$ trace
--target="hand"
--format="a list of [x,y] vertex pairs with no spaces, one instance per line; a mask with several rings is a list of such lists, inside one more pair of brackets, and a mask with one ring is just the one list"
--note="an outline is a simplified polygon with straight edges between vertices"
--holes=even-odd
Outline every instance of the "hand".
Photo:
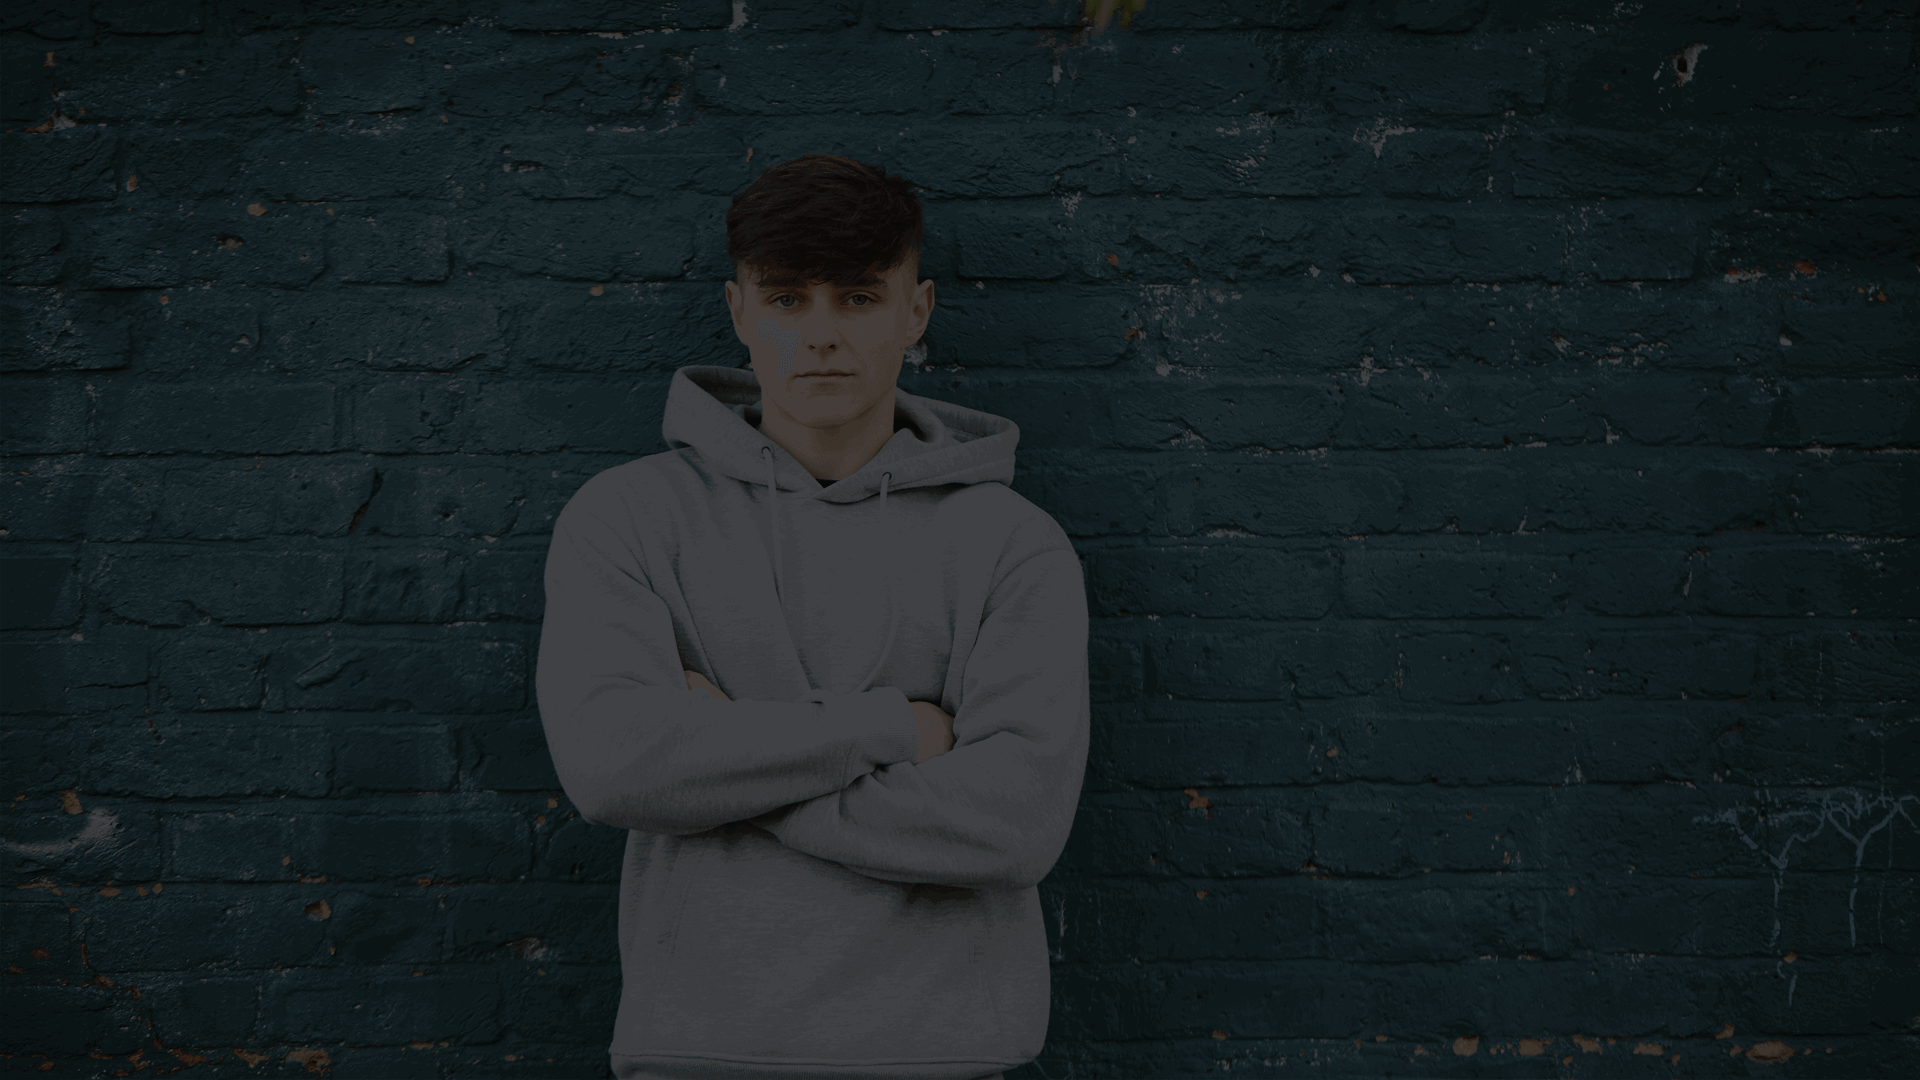
[[730,700],[725,693],[702,675],[691,670],[682,670],[686,678],[688,690],[705,689],[712,697],[722,700]]
[[919,732],[919,751],[914,763],[919,764],[951,750],[955,744],[952,726],[953,716],[935,704],[921,701],[909,701]]

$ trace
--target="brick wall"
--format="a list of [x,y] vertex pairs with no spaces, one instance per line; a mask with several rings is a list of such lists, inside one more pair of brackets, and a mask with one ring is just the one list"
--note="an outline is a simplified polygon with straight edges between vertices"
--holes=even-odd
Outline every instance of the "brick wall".
[[1920,1055],[1920,723],[1920,467],[1915,11],[1910,3],[1162,0],[1095,37],[1065,1],[19,1],[3,14],[4,622],[5,1069],[54,1075],[602,1076],[619,981],[613,920],[620,832],[580,822],[551,770],[530,688],[550,521],[586,477],[654,451],[670,371],[744,359],[721,305],[726,200],[769,163],[817,149],[877,162],[925,187],[937,305],[926,355],[902,388],[1011,416],[1023,429],[1017,489],[1060,520],[1084,557],[1093,617],[1093,755],[1072,842],[1041,891],[1055,967],[1049,1043],[1027,1078],[1333,1074],[1469,1076],[1894,1075]]

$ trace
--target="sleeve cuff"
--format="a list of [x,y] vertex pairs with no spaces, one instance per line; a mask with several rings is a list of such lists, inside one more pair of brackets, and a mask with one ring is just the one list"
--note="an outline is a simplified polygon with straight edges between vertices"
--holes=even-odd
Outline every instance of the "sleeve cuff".
[[849,763],[851,772],[846,782],[877,767],[914,760],[919,751],[919,735],[911,707],[902,690],[886,685],[847,698],[846,707],[857,710],[852,728],[861,733]]

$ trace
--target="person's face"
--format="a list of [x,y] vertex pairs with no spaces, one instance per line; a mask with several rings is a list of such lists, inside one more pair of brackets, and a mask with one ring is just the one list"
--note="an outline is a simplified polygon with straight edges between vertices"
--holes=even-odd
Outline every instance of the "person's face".
[[[756,278],[750,268],[739,268],[738,280],[726,282],[726,297],[737,335],[750,351],[752,367],[762,388],[762,411],[777,408],[804,427],[836,428],[867,414],[895,388],[906,348],[922,337],[933,305],[934,284],[930,279],[915,284],[917,260],[910,257],[890,271],[851,286],[799,281],[774,270]],[[798,335],[788,375],[780,375],[781,340]],[[770,319],[777,330],[771,338],[761,337],[761,321]]]

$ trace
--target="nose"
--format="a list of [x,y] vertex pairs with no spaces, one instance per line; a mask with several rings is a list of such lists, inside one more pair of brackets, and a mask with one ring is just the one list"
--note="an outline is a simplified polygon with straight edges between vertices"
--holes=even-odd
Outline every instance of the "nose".
[[838,347],[839,330],[830,313],[823,310],[817,310],[805,316],[796,328],[800,334],[803,346],[811,353],[817,356],[831,355]]

